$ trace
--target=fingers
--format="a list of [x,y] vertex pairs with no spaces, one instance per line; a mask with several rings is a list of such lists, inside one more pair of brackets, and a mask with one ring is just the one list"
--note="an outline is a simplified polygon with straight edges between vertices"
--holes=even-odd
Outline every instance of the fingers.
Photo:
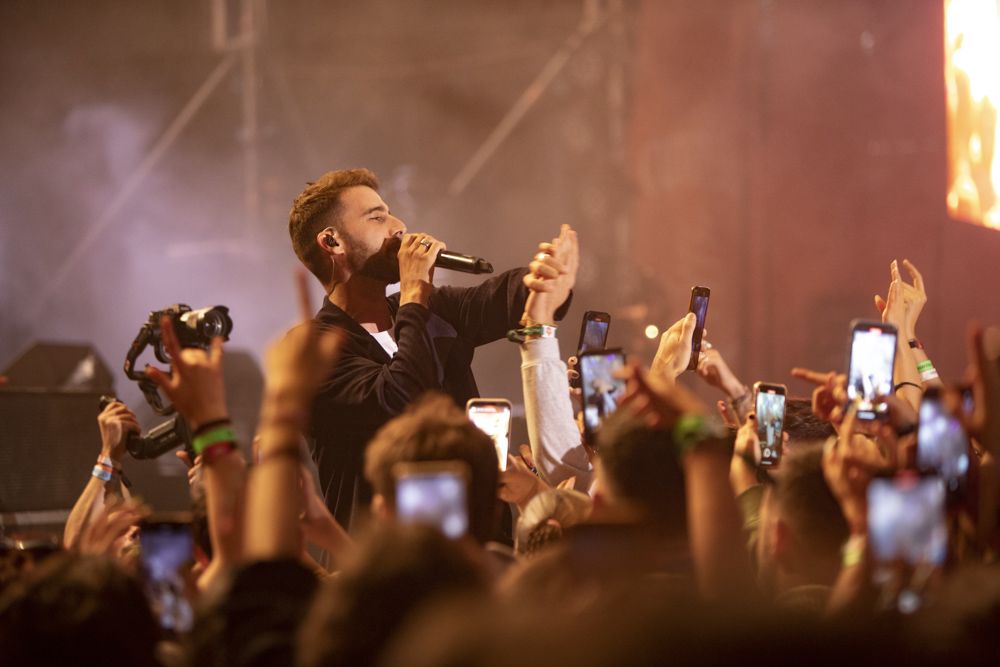
[[894,259],[890,264],[890,273],[892,282],[897,282],[901,281],[901,278],[898,266],[898,262]]
[[299,304],[300,316],[302,321],[310,321],[312,317],[309,294],[309,289],[306,274],[304,270],[298,269],[295,273],[295,279]]
[[224,339],[220,336],[215,336],[211,341],[209,353],[209,363],[217,367],[221,365],[223,354],[223,349]]
[[791,370],[792,376],[817,385],[824,385],[829,383],[836,374],[832,371],[824,373],[803,368],[796,367]]
[[145,375],[151,380],[160,388],[164,390],[168,395],[172,387],[171,384],[171,378],[161,370],[148,364],[145,366]]
[[528,467],[533,469],[536,468],[530,446],[526,444],[521,444],[518,449],[520,456],[528,466]]
[[850,445],[854,432],[858,407],[857,402],[852,402],[847,409],[840,424],[839,430],[838,447],[843,448]]
[[914,287],[922,293],[926,292],[925,291],[923,276],[914,265],[907,259],[903,259],[903,266],[907,271],[913,283]]
[[558,489],[567,490],[571,490],[575,488],[576,476],[572,476],[560,482],[556,487]]
[[163,316],[160,321],[161,335],[165,349],[175,368],[180,368],[185,365],[181,354],[181,347],[173,327],[171,319],[167,316]]
[[182,449],[175,451],[176,457],[187,467],[185,468],[191,469],[194,464],[188,452]]
[[880,315],[885,312],[886,305],[886,301],[879,295],[875,295],[874,300],[875,306]]

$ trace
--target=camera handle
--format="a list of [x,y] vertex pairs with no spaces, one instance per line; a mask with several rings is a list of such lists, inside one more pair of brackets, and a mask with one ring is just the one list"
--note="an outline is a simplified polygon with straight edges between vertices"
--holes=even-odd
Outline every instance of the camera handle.
[[136,370],[135,365],[138,358],[158,333],[158,327],[146,322],[142,327],[134,340],[131,344],[124,363],[124,372],[129,379],[136,381],[150,407],[159,415],[174,415],[175,409],[172,404],[164,405],[163,400],[158,391],[158,387],[147,375],[144,370]]

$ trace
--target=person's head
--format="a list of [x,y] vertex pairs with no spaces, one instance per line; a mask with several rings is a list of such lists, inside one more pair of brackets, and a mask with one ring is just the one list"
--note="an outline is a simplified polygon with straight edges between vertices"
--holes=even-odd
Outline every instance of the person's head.
[[160,634],[155,619],[139,583],[110,558],[65,553],[49,558],[27,577],[11,586],[0,601],[0,655],[4,664],[155,665],[154,649]]
[[294,251],[302,263],[328,288],[335,281],[345,280],[358,273],[387,283],[398,282],[398,268],[393,241],[407,231],[405,224],[392,215],[378,192],[379,185],[375,174],[363,168],[327,172],[310,184],[296,197],[289,214],[289,231]]
[[804,584],[818,584],[831,585],[839,570],[841,546],[848,536],[848,528],[837,500],[827,485],[822,468],[822,444],[814,443],[799,447],[784,457],[771,485],[766,490],[761,507],[757,555],[761,583],[773,593],[780,593],[792,586]]
[[633,417],[623,410],[619,410],[603,423],[597,436],[599,456],[597,468],[597,494],[595,498],[594,518],[598,520],[602,514],[653,526],[663,537],[686,539],[687,532],[685,486],[683,473],[671,435],[668,431],[649,429],[641,419]]
[[383,525],[361,543],[352,563],[318,592],[303,624],[298,639],[298,664],[311,667],[346,665],[362,666],[374,664],[391,639],[418,610],[434,603],[463,596],[477,597],[487,592],[486,576],[461,543],[450,540],[429,527]]
[[797,445],[822,442],[837,433],[831,424],[817,417],[812,410],[811,399],[807,398],[790,397],[786,400],[783,430],[787,433],[792,449]]
[[373,510],[376,516],[394,516],[396,505],[396,482],[393,472],[394,465],[403,463],[458,460],[468,465],[469,481],[467,493],[470,535],[483,544],[492,537],[497,517],[498,462],[492,439],[473,424],[448,396],[430,392],[382,427],[367,446],[365,457],[365,476],[374,489]]

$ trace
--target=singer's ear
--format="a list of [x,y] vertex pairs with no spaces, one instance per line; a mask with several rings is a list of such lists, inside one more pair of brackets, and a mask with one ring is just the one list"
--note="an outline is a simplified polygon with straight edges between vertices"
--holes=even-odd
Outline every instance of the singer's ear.
[[334,230],[328,227],[317,234],[316,239],[316,243],[327,253],[331,255],[341,255],[345,254],[343,246]]

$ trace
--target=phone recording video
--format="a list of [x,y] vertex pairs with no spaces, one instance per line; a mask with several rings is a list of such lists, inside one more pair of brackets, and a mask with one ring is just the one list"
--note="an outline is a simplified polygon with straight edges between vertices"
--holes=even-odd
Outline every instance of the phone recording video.
[[692,288],[689,308],[689,312],[695,313],[696,317],[696,325],[692,340],[691,358],[687,370],[696,370],[698,365],[710,296],[710,289],[706,287],[697,286]]
[[919,410],[919,423],[917,435],[917,465],[920,470],[939,474],[946,486],[950,494],[957,493],[963,488],[969,468],[970,442],[959,420],[951,414],[943,403],[940,391],[935,387],[930,387],[925,391]]
[[194,615],[187,593],[188,574],[193,561],[193,538],[189,521],[173,520],[147,520],[141,524],[139,536],[140,542],[141,563],[147,594],[150,598],[153,611],[163,629],[177,633],[183,633],[191,630]]
[[499,469],[502,471],[506,470],[509,449],[512,409],[511,403],[505,399],[471,399],[467,402],[466,411],[471,422],[493,439],[498,459]]
[[754,384],[755,402],[755,415],[757,426],[757,432],[760,449],[760,466],[767,467],[776,467],[781,460],[783,440],[782,434],[785,411],[786,389],[784,385],[759,382]]
[[893,376],[897,333],[894,325],[872,322],[853,321],[851,327],[850,357],[847,388],[848,400],[858,402],[857,419],[862,420],[872,420],[884,417],[889,407],[883,398],[892,394],[893,388]]
[[616,377],[618,371],[625,367],[625,354],[620,350],[604,350],[580,354],[579,359],[579,370],[581,381],[585,438],[592,444],[594,434],[606,418],[616,410],[618,402],[625,390],[625,381]]
[[893,477],[875,477],[868,486],[868,528],[872,557],[874,562],[873,581],[882,590],[883,607],[894,607],[905,613],[911,613],[922,606],[925,590],[931,578],[943,565],[946,559],[948,538],[945,509],[946,495],[944,482],[938,477],[904,474]]
[[434,526],[449,538],[458,539],[468,532],[468,507],[467,500],[468,466],[462,461],[442,461],[437,462],[403,463],[394,466],[393,471],[396,481],[396,514],[400,522],[406,524],[418,523]]
[[610,325],[610,315],[604,312],[594,311],[588,311],[584,314],[578,348],[578,353],[605,349]]

